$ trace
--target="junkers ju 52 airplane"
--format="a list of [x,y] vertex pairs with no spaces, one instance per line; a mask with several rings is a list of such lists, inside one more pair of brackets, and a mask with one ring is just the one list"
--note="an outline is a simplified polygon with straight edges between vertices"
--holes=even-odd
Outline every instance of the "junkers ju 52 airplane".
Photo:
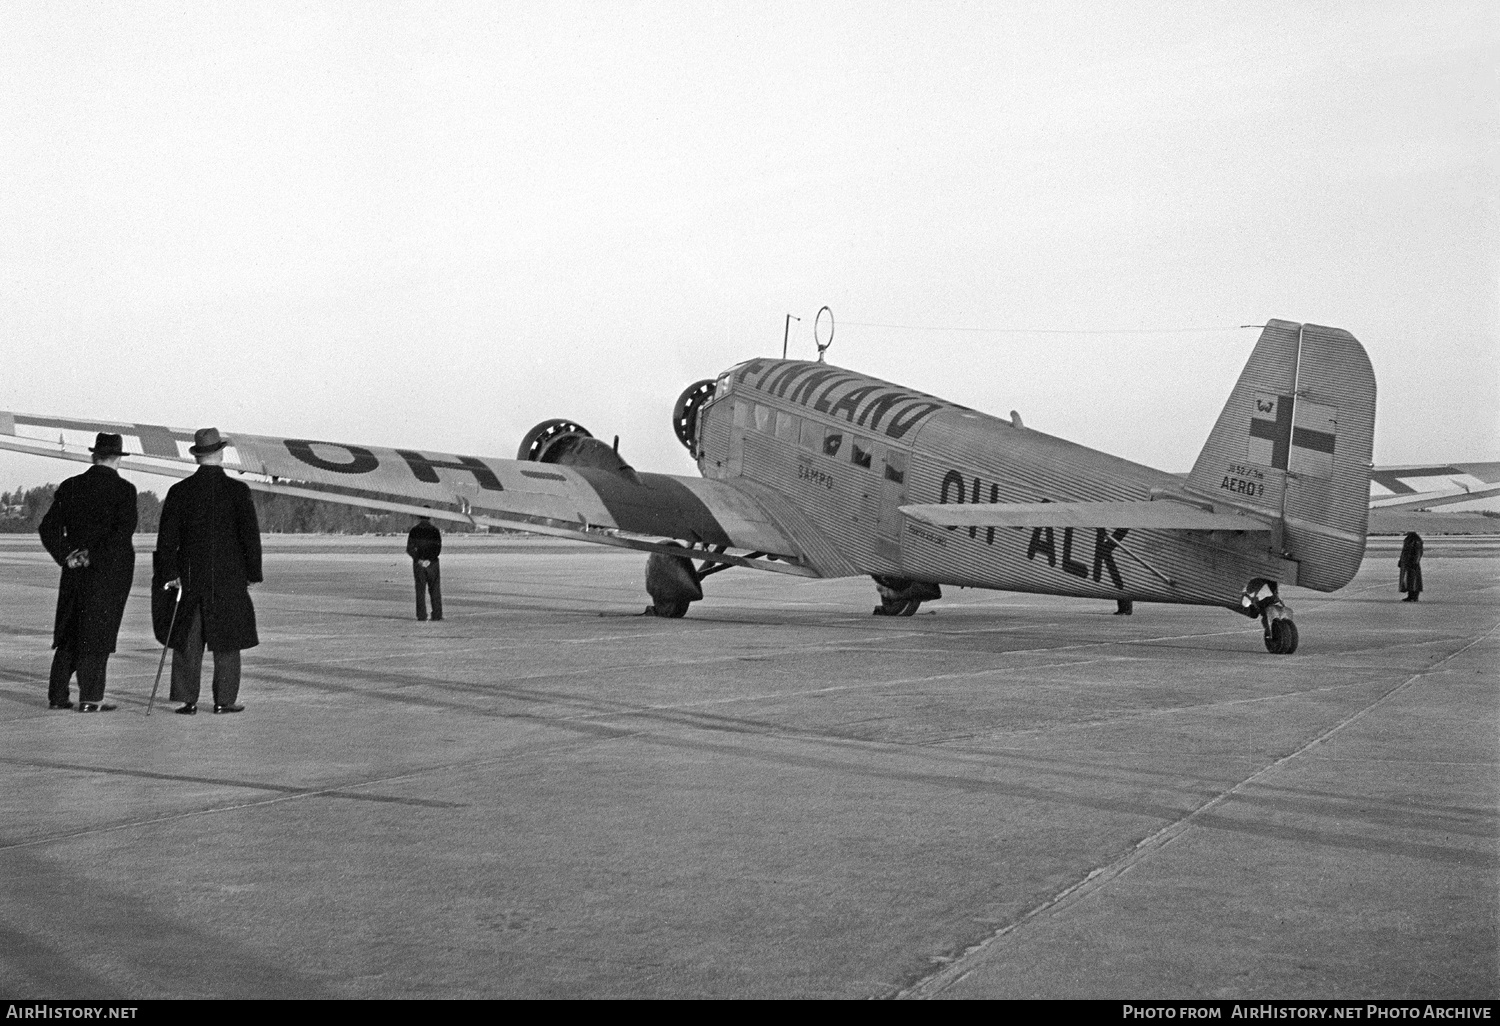
[[[226,432],[225,467],[259,490],[504,527],[647,551],[648,612],[682,617],[710,574],[734,565],[809,577],[873,576],[882,600],[876,613],[907,615],[951,585],[1058,595],[1221,606],[1261,620],[1269,652],[1291,654],[1299,637],[1280,585],[1335,591],[1355,576],[1365,552],[1376,392],[1373,370],[1360,343],[1345,330],[1273,320],[1265,328],[1187,478],[1137,464],[978,411],[818,361],[752,359],[688,388],[676,402],[673,428],[699,464],[701,479],[637,472],[611,447],[571,420],[547,420],[526,435],[514,460]],[[167,427],[0,413],[0,448],[81,461],[101,429],[124,435],[127,469],[181,477],[192,473],[191,431]]]

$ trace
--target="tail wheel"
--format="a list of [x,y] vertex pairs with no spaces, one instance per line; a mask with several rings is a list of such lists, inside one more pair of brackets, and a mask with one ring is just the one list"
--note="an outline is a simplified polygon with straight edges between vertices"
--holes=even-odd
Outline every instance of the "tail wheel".
[[1265,635],[1264,639],[1267,650],[1273,654],[1291,655],[1297,650],[1299,640],[1298,631],[1295,624],[1292,620],[1283,618],[1271,621],[1268,631]]
[[1290,655],[1296,652],[1299,640],[1298,630],[1294,622],[1288,619],[1280,622],[1284,625],[1283,632],[1283,645],[1282,654]]

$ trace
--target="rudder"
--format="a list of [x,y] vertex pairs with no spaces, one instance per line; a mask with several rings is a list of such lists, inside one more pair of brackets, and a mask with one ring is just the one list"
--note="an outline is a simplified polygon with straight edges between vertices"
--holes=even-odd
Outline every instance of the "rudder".
[[1300,565],[1295,584],[1327,592],[1348,584],[1364,559],[1377,383],[1367,355],[1353,335],[1340,329],[1273,320],[1267,323],[1189,477],[1188,488],[1218,503],[1227,503],[1281,522],[1281,551]]

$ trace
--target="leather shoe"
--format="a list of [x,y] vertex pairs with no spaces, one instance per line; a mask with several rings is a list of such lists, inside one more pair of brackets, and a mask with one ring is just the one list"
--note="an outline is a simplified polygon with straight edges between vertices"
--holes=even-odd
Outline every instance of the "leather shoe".
[[243,711],[245,707],[240,704],[215,704],[213,710],[214,714],[235,713]]
[[177,714],[184,715],[195,715],[197,711],[196,704],[186,704],[173,711]]
[[65,700],[61,701],[49,701],[49,708],[54,710],[65,709],[69,709],[73,708],[73,702],[70,700]]
[[77,711],[82,713],[105,712],[117,710],[116,704],[104,703],[98,703],[80,702],[77,707]]

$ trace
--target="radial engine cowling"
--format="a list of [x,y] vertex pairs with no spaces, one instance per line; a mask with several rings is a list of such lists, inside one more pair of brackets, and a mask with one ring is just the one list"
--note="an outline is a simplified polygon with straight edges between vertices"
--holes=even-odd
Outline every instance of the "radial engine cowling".
[[678,438],[696,459],[699,453],[697,442],[698,418],[702,406],[708,402],[714,394],[716,386],[712,379],[706,379],[688,386],[676,401],[673,411],[673,427]]
[[616,473],[638,484],[638,474],[618,455],[618,438],[614,448],[593,437],[588,430],[575,422],[562,418],[557,418],[539,423],[522,438],[516,459],[572,467],[603,469]]

